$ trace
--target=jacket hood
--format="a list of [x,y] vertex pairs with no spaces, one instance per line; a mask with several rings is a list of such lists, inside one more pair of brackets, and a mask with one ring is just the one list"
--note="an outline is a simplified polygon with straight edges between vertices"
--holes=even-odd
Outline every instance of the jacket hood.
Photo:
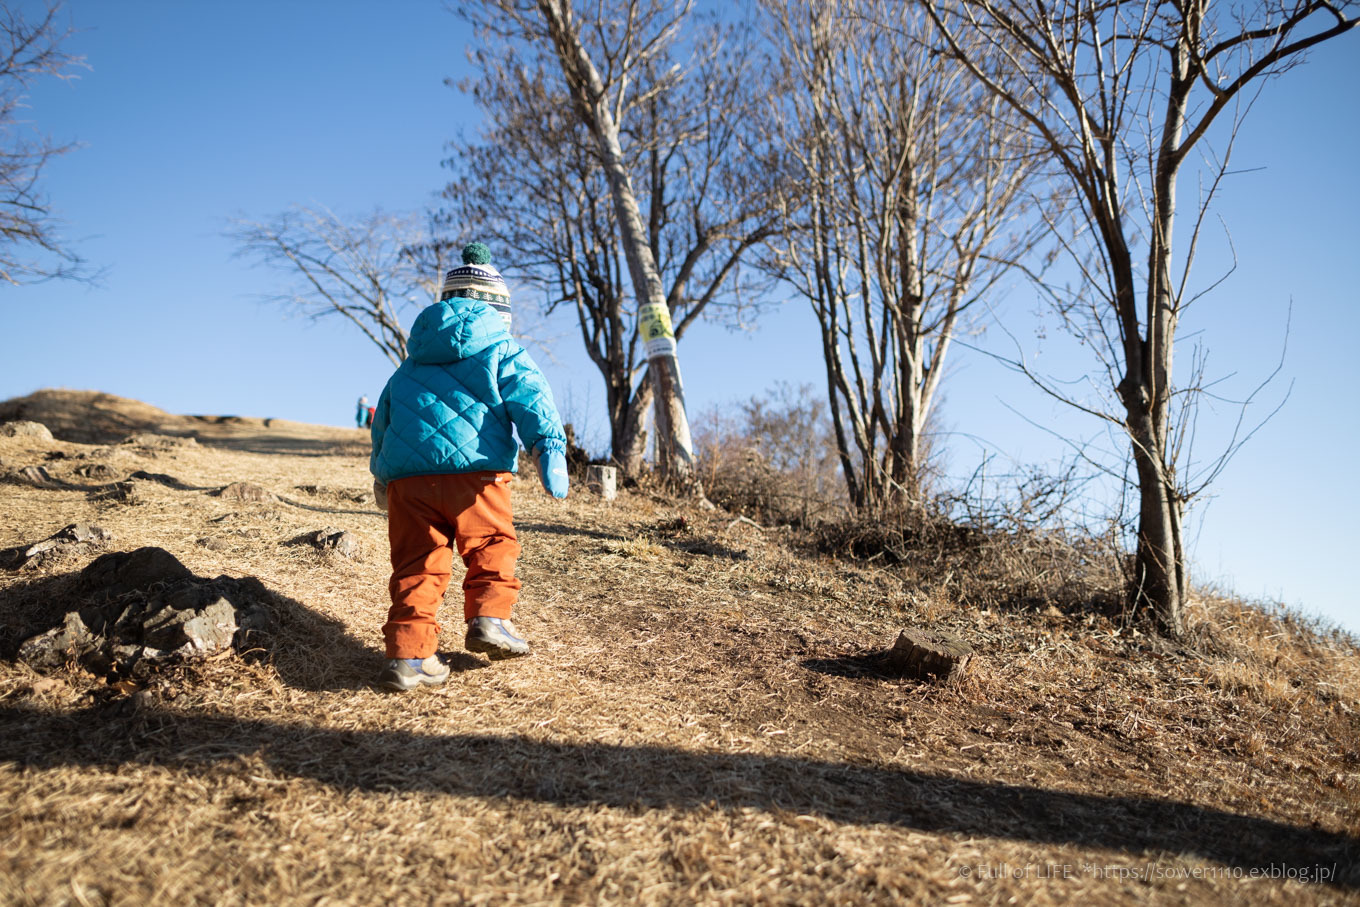
[[426,307],[420,314],[413,325],[408,341],[408,357],[418,363],[425,364],[446,363],[468,358],[495,344],[510,337],[505,328],[503,318],[482,301],[460,298],[455,298]]

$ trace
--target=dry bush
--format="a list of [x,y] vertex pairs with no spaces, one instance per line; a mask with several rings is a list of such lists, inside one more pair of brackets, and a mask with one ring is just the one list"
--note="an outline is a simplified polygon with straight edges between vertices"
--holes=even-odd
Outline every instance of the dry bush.
[[797,387],[781,382],[762,397],[753,397],[741,405],[733,416],[713,410],[696,420],[696,456],[707,497],[721,507],[764,524],[808,526],[846,513],[847,502],[826,403],[809,384]]
[[1188,644],[1206,657],[1214,685],[1228,694],[1270,705],[1288,706],[1309,690],[1325,702],[1360,703],[1360,640],[1344,630],[1307,617],[1279,603],[1250,604],[1210,588],[1199,589],[1189,608],[1191,627]]
[[920,587],[933,590],[935,597],[960,607],[1029,610],[1055,608],[1064,612],[1093,612],[1111,616],[1121,611],[1123,579],[1118,558],[1111,555],[1107,540],[1056,530],[982,528],[957,524],[937,512],[917,511],[825,522],[806,535],[807,542],[818,552],[891,567],[911,576]]
[[[892,503],[865,514],[850,509],[841,479],[831,426],[823,402],[808,385],[797,388],[784,384],[745,403],[733,414],[711,412],[698,420],[697,449],[708,497],[727,510],[763,524],[796,527],[796,541],[802,551],[892,568],[912,577],[934,613],[956,607],[1057,608],[1062,611],[1119,615],[1123,602],[1121,558],[1115,538],[1063,525],[1062,518],[1081,489],[1081,479],[1071,465],[1054,475],[1035,469],[969,482],[960,493],[937,492],[921,507]],[[927,461],[939,459],[927,451]]]

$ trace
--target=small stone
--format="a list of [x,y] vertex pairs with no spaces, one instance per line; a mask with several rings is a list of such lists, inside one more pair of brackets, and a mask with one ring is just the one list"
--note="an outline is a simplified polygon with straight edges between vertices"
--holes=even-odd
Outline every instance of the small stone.
[[168,449],[198,446],[195,438],[164,435],[152,433],[137,433],[126,438],[122,443],[126,445],[150,449]]
[[39,487],[53,487],[57,484],[45,468],[40,466],[30,466],[17,470],[14,474],[17,479],[26,484],[30,484]]
[[196,615],[182,624],[181,631],[195,652],[205,654],[220,651],[230,647],[238,629],[235,607],[226,598],[221,598],[200,610]]
[[313,535],[311,539],[312,544],[321,551],[333,551],[342,556],[353,559],[359,557],[361,546],[357,538],[353,533],[337,529],[333,527],[326,527]]
[[101,463],[93,463],[80,466],[74,471],[77,476],[98,481],[112,481],[121,478],[121,473],[107,464]]
[[208,587],[190,587],[181,591],[146,620],[142,628],[142,637],[148,649],[155,648],[180,654],[210,654],[230,646],[238,628],[235,607],[223,596],[202,605],[191,604],[211,591]]
[[60,668],[70,659],[86,656],[98,648],[98,640],[85,625],[78,612],[68,612],[61,625],[24,641],[19,647],[18,659],[35,667],[50,668]]
[[90,500],[105,502],[114,502],[122,504],[134,504],[138,501],[138,497],[135,484],[129,481],[120,481],[94,489],[90,495]]
[[0,436],[9,437],[27,437],[45,441],[51,441],[55,440],[50,430],[43,424],[31,421],[20,420],[0,424]]
[[114,536],[109,530],[92,524],[74,523],[68,525],[52,536],[53,539],[74,543],[103,544],[111,540]]
[[277,497],[260,486],[250,483],[238,482],[227,485],[214,494],[225,500],[260,503],[274,501]]
[[140,645],[115,644],[110,648],[110,653],[116,662],[125,665],[133,664],[143,657],[144,651],[144,647]]
[[81,553],[101,547],[112,538],[112,534],[106,529],[88,524],[70,524],[48,538],[25,549],[10,549],[14,567],[40,566],[46,561],[64,553]]

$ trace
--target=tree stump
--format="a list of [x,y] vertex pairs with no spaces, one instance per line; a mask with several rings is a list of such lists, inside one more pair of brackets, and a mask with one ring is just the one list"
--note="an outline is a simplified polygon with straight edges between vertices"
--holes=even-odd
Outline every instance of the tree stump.
[[947,681],[962,675],[972,655],[972,649],[957,636],[950,633],[909,629],[901,632],[896,642],[888,654],[888,662],[901,673],[925,680]]
[[606,501],[616,498],[617,478],[617,469],[612,466],[591,465],[586,468],[586,484],[588,489],[598,494]]

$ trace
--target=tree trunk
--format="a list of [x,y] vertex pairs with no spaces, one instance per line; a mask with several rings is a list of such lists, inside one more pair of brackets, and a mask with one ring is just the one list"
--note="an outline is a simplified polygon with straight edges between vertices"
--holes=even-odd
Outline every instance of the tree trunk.
[[[1181,509],[1165,479],[1161,453],[1154,435],[1135,429],[1133,453],[1137,470],[1140,502],[1138,534],[1130,602],[1135,609],[1149,609],[1161,630],[1175,639],[1185,634],[1183,549],[1180,544],[1181,528]],[[1142,416],[1143,428],[1148,427],[1148,418]]]
[[636,392],[626,404],[620,418],[611,428],[613,457],[626,479],[636,479],[641,472],[647,444],[647,415],[653,400],[653,386],[649,376],[645,376]]
[[562,0],[538,0],[538,6],[556,48],[577,111],[595,138],[616,211],[624,253],[639,306],[639,328],[646,342],[656,398],[655,410],[659,465],[663,476],[689,492],[703,496],[695,465],[676,348],[664,288],[651,249],[619,141],[619,132],[602,79],[580,39],[568,1]]

